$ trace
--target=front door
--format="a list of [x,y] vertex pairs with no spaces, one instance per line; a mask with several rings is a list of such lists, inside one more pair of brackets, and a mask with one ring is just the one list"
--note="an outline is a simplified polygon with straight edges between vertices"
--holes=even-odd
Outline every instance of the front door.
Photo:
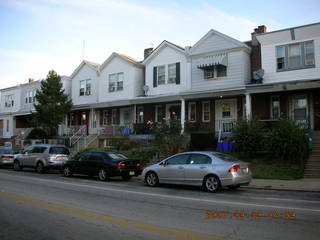
[[291,102],[290,111],[291,115],[291,119],[297,123],[300,126],[304,128],[308,128],[309,126],[309,119],[308,102],[307,95],[297,95],[292,97]]
[[231,132],[235,121],[236,121],[237,117],[237,100],[235,99],[223,99],[219,100],[215,100],[215,118],[216,119],[215,124],[215,129],[217,132],[221,130],[223,132]]

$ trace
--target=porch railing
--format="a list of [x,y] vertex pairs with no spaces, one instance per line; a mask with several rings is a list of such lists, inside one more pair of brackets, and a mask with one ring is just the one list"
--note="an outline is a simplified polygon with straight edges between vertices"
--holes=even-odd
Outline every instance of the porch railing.
[[86,125],[82,125],[69,139],[71,146],[75,144],[82,138],[87,135],[87,127]]
[[232,131],[235,125],[236,121],[235,119],[221,119],[219,120],[215,120],[216,128],[217,130],[218,128],[218,132],[227,133],[233,132]]

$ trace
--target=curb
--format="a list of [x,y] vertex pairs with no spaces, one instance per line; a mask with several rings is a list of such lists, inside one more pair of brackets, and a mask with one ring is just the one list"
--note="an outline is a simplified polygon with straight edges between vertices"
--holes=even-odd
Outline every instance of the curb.
[[299,189],[294,189],[280,188],[276,188],[271,186],[269,187],[264,187],[248,186],[241,186],[241,188],[253,189],[260,190],[270,190],[281,191],[298,192],[305,192],[320,193],[320,190],[315,190]]

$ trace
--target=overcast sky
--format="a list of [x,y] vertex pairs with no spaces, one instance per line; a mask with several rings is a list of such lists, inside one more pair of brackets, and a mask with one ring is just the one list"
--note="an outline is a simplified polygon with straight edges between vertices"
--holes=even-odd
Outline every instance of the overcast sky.
[[26,82],[28,78],[40,79],[45,77],[50,69],[54,69],[61,75],[70,75],[83,59],[83,43],[84,41],[84,59],[101,64],[112,52],[120,52],[142,61],[144,48],[155,47],[163,41],[167,40],[182,46],[191,46],[212,28],[241,41],[250,40],[250,34],[256,26],[263,24],[267,26],[269,31],[318,22],[320,22],[320,0],[289,1],[283,0],[254,1],[240,0],[159,0],[154,1],[136,0],[0,0],[0,88],[3,88]]

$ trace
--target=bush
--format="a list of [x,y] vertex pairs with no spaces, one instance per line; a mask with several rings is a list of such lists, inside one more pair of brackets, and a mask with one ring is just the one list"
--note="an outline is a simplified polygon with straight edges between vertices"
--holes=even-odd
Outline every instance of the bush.
[[216,141],[215,138],[215,134],[210,132],[198,132],[196,133],[191,133],[191,146],[192,150],[204,150],[211,149],[211,150],[215,149],[215,145]]
[[282,120],[269,132],[268,137],[267,146],[271,155],[285,161],[291,161],[293,162],[298,161],[302,161],[302,160],[306,153],[306,146],[305,131],[298,126],[292,121]]
[[194,122],[186,121],[185,124],[185,132],[191,134],[189,133],[198,132],[201,126],[202,125],[198,122]]
[[131,159],[133,159],[140,160],[142,165],[144,166],[151,161],[156,154],[158,154],[158,151],[159,150],[151,148],[153,149],[145,149],[141,150],[135,149],[137,150],[131,150],[130,154],[127,156]]
[[33,128],[35,129],[32,129],[26,138],[29,139],[46,139],[48,138],[48,134],[43,129],[37,128]]
[[235,145],[235,149],[237,152],[246,156],[254,156],[259,149],[260,151],[263,143],[263,140],[265,135],[264,124],[255,120],[238,120],[233,129],[233,135],[236,143]]

